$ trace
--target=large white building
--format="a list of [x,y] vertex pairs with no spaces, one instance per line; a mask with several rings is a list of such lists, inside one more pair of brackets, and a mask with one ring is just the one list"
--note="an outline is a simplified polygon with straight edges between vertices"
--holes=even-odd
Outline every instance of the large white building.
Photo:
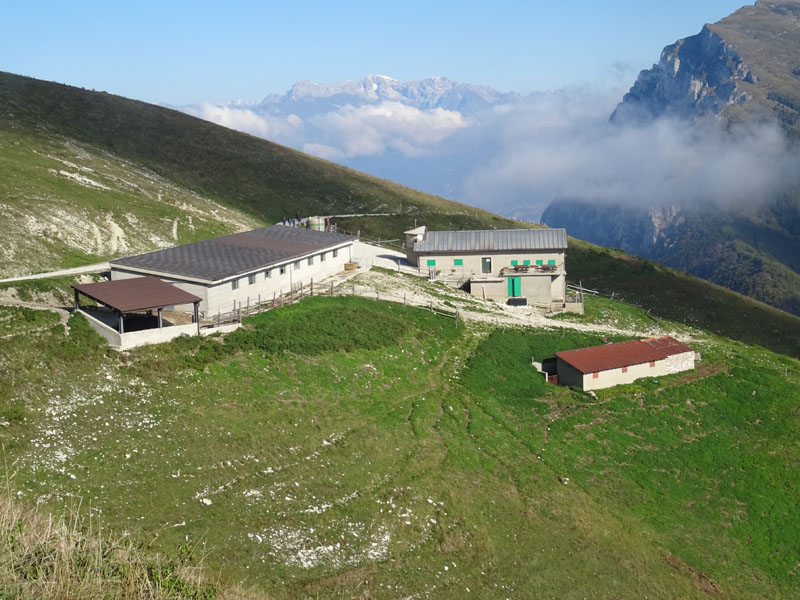
[[[227,313],[247,304],[270,300],[276,295],[287,293],[299,285],[306,285],[313,280],[318,281],[343,270],[345,263],[351,261],[355,236],[288,226],[276,225],[268,227],[224,236],[139,255],[110,260],[111,280],[117,280],[152,275],[200,298],[199,311],[202,316],[210,317],[219,312]],[[193,309],[189,306],[176,308]]]
[[406,252],[409,263],[428,273],[430,277],[454,282],[467,287],[473,296],[505,302],[518,302],[550,309],[564,308],[566,300],[566,278],[565,259],[567,247],[566,229],[535,229],[448,231],[429,231],[424,225],[406,232]]

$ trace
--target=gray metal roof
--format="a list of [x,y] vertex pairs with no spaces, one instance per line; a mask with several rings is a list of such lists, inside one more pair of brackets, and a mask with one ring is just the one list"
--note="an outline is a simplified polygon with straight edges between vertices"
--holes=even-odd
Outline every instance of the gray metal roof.
[[566,229],[546,229],[481,230],[467,231],[428,231],[424,240],[414,243],[414,251],[418,253],[443,252],[492,251],[521,250],[559,250],[567,248],[567,238]]
[[274,264],[286,262],[298,257],[355,240],[355,236],[337,233],[316,231],[304,228],[275,225],[268,227],[224,236],[130,257],[115,259],[109,262],[114,267],[140,269],[210,281],[218,281],[230,277],[268,267]]

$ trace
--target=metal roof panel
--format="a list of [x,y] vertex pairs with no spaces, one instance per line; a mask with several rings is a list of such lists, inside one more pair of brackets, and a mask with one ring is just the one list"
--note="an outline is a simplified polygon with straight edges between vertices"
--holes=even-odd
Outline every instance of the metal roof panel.
[[452,231],[428,231],[424,240],[414,243],[414,251],[418,253],[439,252],[443,253],[454,252],[533,250],[565,250],[567,246],[567,237],[565,228],[557,229],[528,229],[494,230]]

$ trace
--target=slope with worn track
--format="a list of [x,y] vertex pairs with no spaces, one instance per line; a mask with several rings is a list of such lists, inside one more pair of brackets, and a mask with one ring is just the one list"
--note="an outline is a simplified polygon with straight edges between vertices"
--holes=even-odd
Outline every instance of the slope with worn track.
[[[375,235],[401,230],[416,218],[435,226],[458,228],[518,227],[522,225],[484,211],[431,196],[235,131],[165,108],[112,95],[0,72],[0,192],[9,226],[2,232],[13,248],[3,256],[4,274],[11,275],[37,268],[43,269],[159,247],[168,242],[189,241],[193,235],[180,236],[189,223],[178,224],[178,234],[171,233],[181,205],[198,205],[194,219],[205,213],[211,218],[203,237],[259,223],[276,222],[287,216],[322,214],[393,213],[397,215],[364,225]],[[82,247],[64,240],[49,248],[50,236],[65,223],[70,237],[87,241]],[[39,246],[47,248],[47,261],[24,255]],[[219,220],[209,216],[216,210],[221,211]]]

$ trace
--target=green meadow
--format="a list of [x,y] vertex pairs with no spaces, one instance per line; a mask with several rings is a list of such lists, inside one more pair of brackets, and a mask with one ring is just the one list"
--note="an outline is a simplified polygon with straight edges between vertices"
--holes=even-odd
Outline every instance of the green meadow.
[[[800,364],[785,356],[699,332],[693,345],[704,357],[694,371],[589,394],[544,383],[531,365],[531,358],[601,342],[602,335],[563,329],[525,329],[461,323],[414,308],[356,297],[314,298],[247,319],[244,327],[224,337],[187,338],[126,353],[111,352],[78,315],[70,318],[68,335],[49,312],[0,308],[0,431],[10,498],[55,516],[76,508],[152,556],[180,556],[188,547],[202,557],[203,577],[216,591],[209,597],[326,598],[705,598],[790,598],[799,595],[800,525],[796,475],[800,453]],[[13,568],[1,573],[10,597],[26,583]],[[637,319],[637,309],[615,302],[603,308]],[[5,546],[0,549],[0,568],[21,559]],[[196,597],[197,588],[186,587],[169,597]]]

